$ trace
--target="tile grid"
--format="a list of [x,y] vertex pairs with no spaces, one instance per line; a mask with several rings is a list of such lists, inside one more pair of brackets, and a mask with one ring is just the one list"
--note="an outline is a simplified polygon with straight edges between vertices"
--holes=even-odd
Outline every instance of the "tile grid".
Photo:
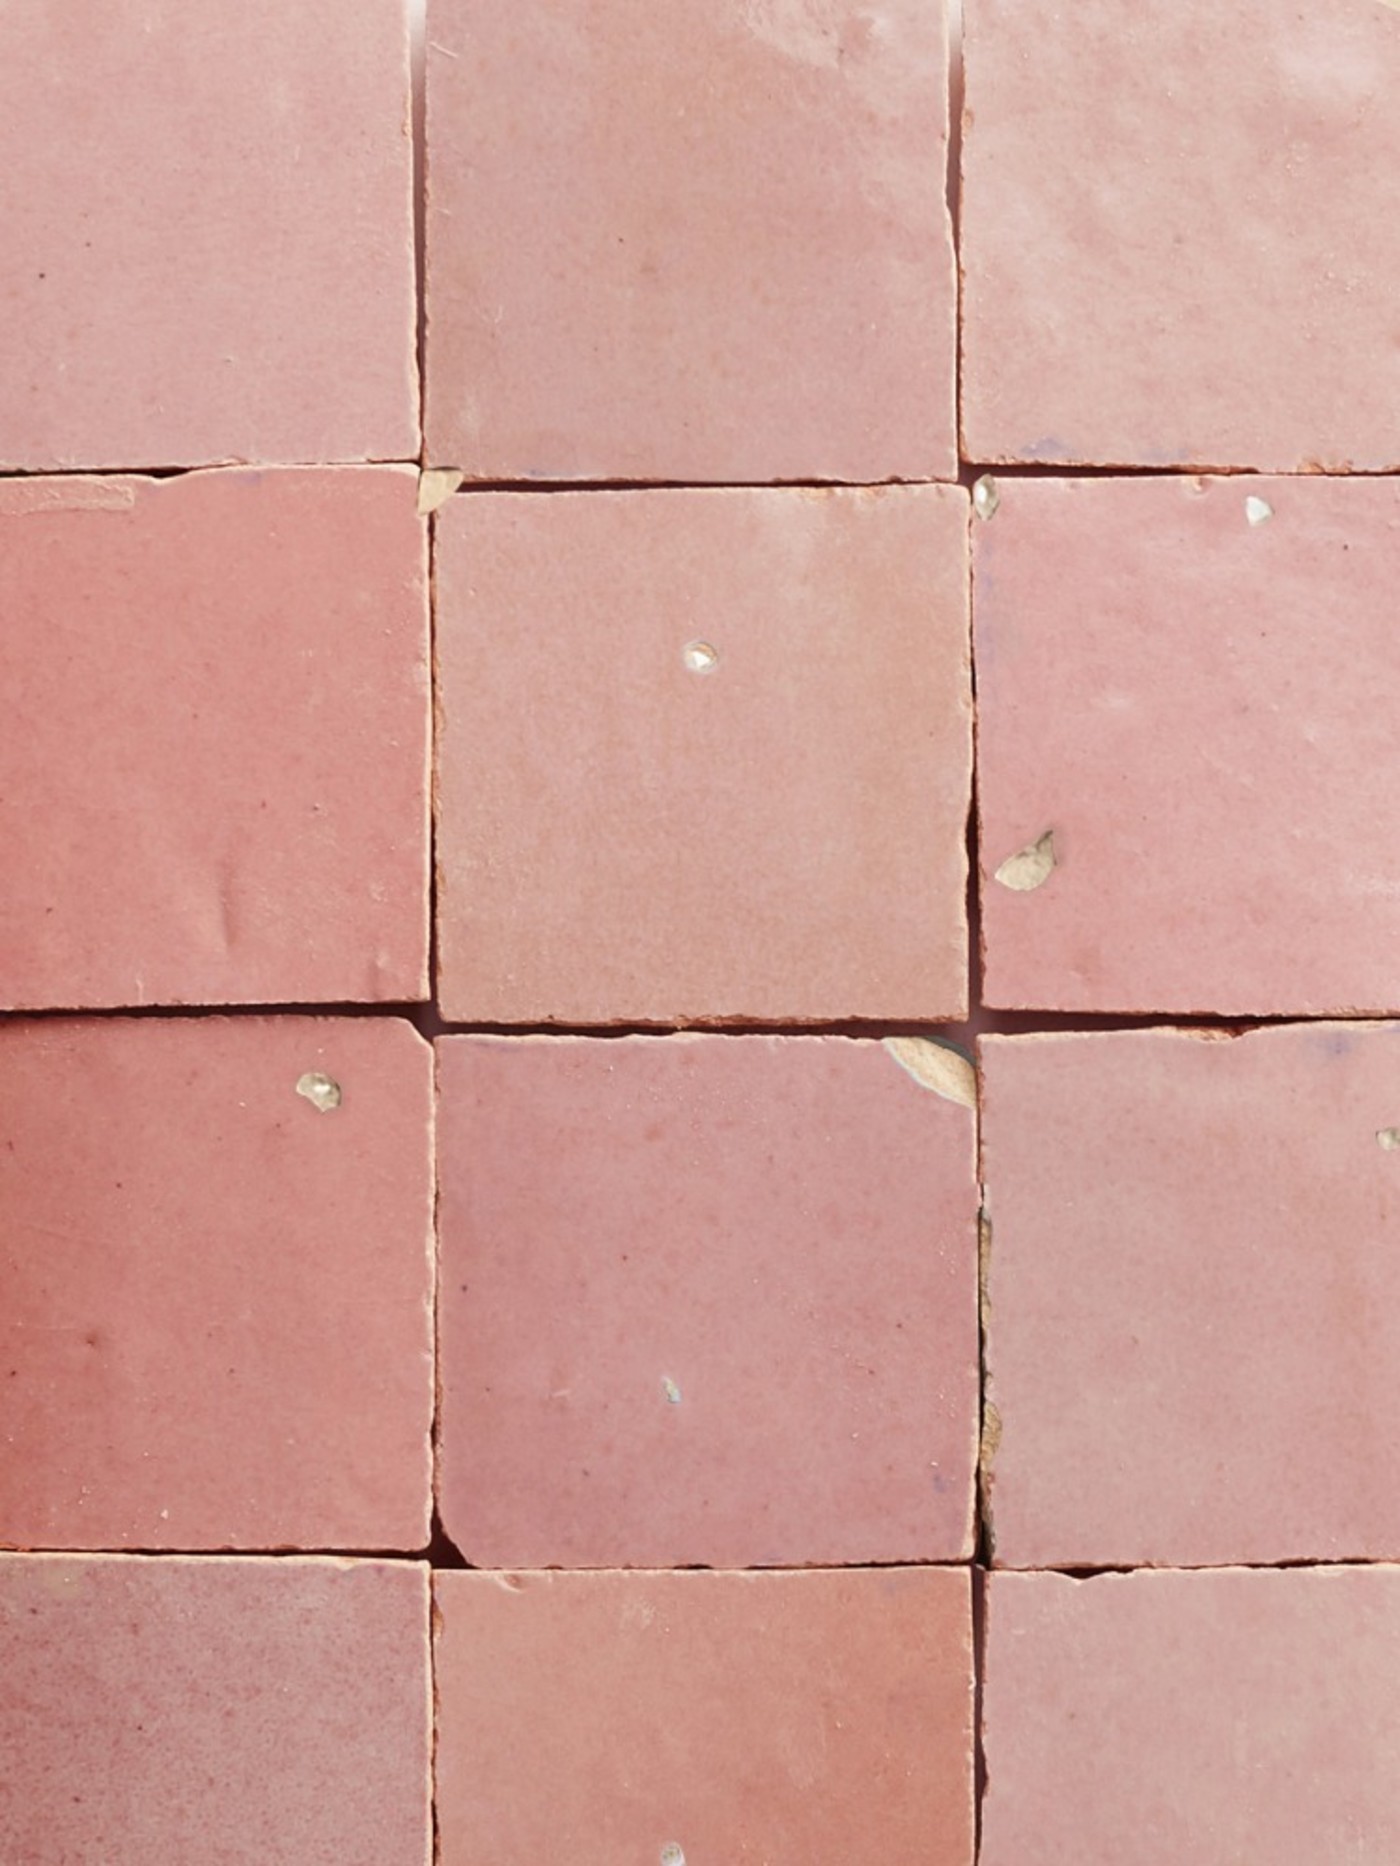
[[[991,1030],[995,1041],[988,1047],[988,1054],[1004,1053],[1010,1056],[1013,1040],[997,1034],[998,1030],[1027,1035],[1040,1032],[1051,1033],[1072,1024],[1075,1029],[1095,1028],[1095,1013],[1078,1014],[1070,1007],[1063,1012],[1063,1022],[1054,1014],[981,1012],[980,1021]],[[814,1023],[800,1026],[804,1037],[821,1035],[936,1036],[960,1035],[964,1033],[942,1024],[888,1020],[876,1017],[851,1024]],[[983,1588],[986,1570],[990,1568],[992,1554],[985,1511],[979,1502],[979,1549],[970,1567],[976,1590],[979,1630],[976,1644],[978,1700],[984,1688],[985,1657],[980,1619],[983,1612]],[[400,1005],[399,1010],[408,1012],[423,1033],[434,1039],[450,1033],[450,1040],[473,1033],[486,1037],[502,1027],[485,1021],[468,1020],[448,1026],[441,1023],[435,1004],[419,1008]],[[988,1323],[984,1293],[980,1326],[983,1332],[982,1353],[982,1376],[978,1386],[983,1415],[983,1449],[990,1452],[989,1435],[995,1437],[998,1427],[987,1406],[986,1332]],[[1019,482],[1031,483],[1045,476],[1039,469],[993,465],[990,470],[1008,498],[1013,498]],[[460,1551],[450,1550],[446,1535],[435,1512],[429,1552],[436,1566],[451,1566],[455,1555],[460,1561]],[[1115,1569],[1121,1564],[1047,1560],[1035,1565],[1043,1569],[1068,1568],[1078,1574]],[[976,806],[974,812],[969,832],[969,847],[971,858],[969,889],[975,899],[980,859]],[[568,488],[576,491],[579,482],[558,482],[552,486],[531,482],[528,495],[521,491],[515,495],[548,500]],[[1152,1020],[1127,1015],[1103,1020],[1103,1030],[1128,1032]],[[429,519],[431,565],[429,573],[430,589],[436,576],[436,538],[442,511],[440,507]],[[985,469],[964,464],[961,477],[965,487],[986,486]],[[452,496],[465,502],[475,501],[491,494],[495,486],[484,482],[481,487]],[[1202,1031],[1230,1021],[1227,1013],[1190,1019]],[[236,1021],[251,1021],[263,1013],[249,1008],[235,1010],[232,1014]],[[518,1033],[505,1040],[510,1043],[523,1042],[526,1024],[515,1025],[507,1019],[502,1021]],[[626,1043],[625,1027],[609,1025],[609,1038],[621,1045]],[[774,1018],[771,1027],[778,1034],[792,1031],[795,1027],[781,1018]],[[716,1033],[712,1040],[721,1044],[741,1042],[740,1038]],[[541,1023],[539,1032],[558,1036],[562,1027]],[[1256,1012],[1249,1015],[1250,1024],[1267,1026],[1268,1020]],[[378,1015],[395,1010],[394,1004],[378,1006]],[[1092,479],[1095,475],[1076,468],[1076,477]],[[323,1012],[329,1009],[348,1010],[350,1006],[328,1007],[309,1007]],[[673,1028],[659,1022],[645,1027],[652,1030]],[[983,515],[979,514],[972,522],[975,535]],[[1121,469],[1114,469],[1114,478],[1130,477]],[[980,1012],[980,990],[974,993],[974,1004]],[[678,1849],[672,1857],[679,1866],[680,1854]],[[979,1757],[979,1767],[985,1770],[985,1759]],[[986,1176],[983,1170],[983,1197],[986,1190]],[[49,1020],[41,1016],[34,1021],[41,1024]],[[974,960],[974,977],[981,976]],[[433,913],[433,927],[436,932],[437,914]],[[1263,1566],[1278,1567],[1278,1562],[1267,1563]],[[157,1014],[151,1013],[149,1018],[155,1023]],[[286,1007],[294,1011],[308,1007]],[[1300,1023],[1298,1029],[1305,1030],[1309,1027]],[[995,524],[995,518],[989,518],[987,524]],[[1379,1129],[1376,1138],[1388,1130]],[[980,1817],[981,1795],[979,1791],[978,1801]],[[715,483],[696,481],[694,485]],[[463,1594],[464,1612],[467,1597]],[[1388,1144],[1380,1139],[1381,1148]],[[982,1482],[987,1482],[984,1470]]]

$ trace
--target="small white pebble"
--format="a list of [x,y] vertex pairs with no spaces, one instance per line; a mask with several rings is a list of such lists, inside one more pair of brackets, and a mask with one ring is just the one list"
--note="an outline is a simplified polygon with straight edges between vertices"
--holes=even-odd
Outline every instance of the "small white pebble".
[[994,516],[1000,506],[1000,492],[995,478],[990,475],[984,475],[975,482],[972,491],[972,499],[974,510],[981,520],[989,520]]
[[329,1112],[339,1107],[343,1099],[341,1087],[334,1079],[320,1072],[308,1072],[300,1077],[296,1084],[296,1093],[310,1102],[319,1112]]

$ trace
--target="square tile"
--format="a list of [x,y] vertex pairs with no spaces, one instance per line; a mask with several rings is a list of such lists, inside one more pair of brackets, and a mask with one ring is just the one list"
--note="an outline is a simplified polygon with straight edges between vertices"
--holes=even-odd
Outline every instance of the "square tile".
[[418,452],[408,10],[406,0],[300,0],[156,1],[140,6],[0,8],[0,147],[7,184],[0,200],[0,253],[4,254],[5,340],[0,357],[0,467],[33,471],[180,466],[236,461],[344,461],[411,457]]
[[1246,0],[1224,9],[1207,0],[1152,7],[1123,0],[965,0],[966,79],[960,228],[964,454],[975,461],[1312,470],[1394,470],[1400,457],[1393,411],[1400,393],[1394,300],[1400,257],[1400,163],[1400,17],[1393,0],[1309,0],[1307,7]]
[[1245,1859],[1290,1866],[1400,1858],[1400,1570],[1371,1568],[1109,1575],[1078,1581],[1057,1575],[994,1575],[989,1582],[983,1720],[987,1773],[980,1858],[983,1866],[1069,1866],[1128,1859],[1136,1866],[1233,1866]]
[[259,1559],[0,1554],[0,1752],[7,1758],[0,1802],[0,1856],[18,1866],[153,1866],[153,1862],[218,1861],[223,1866],[426,1866],[432,1854],[427,1573],[417,1565],[310,1558]]
[[1400,1341],[1400,1026],[1315,1024],[1264,1028],[1241,1036],[1166,1029],[983,1039],[982,1171],[990,1229],[986,1363],[991,1513],[996,1561],[1014,1567],[1185,1565],[1400,1557],[1400,1401],[1393,1378]]
[[[440,1041],[441,1413],[440,1503],[446,1528],[474,1566],[730,1566],[960,1559],[971,1555],[973,1471],[978,1424],[977,1195],[972,1111],[945,1096],[971,1092],[971,1066],[931,1044],[884,1045],[846,1039],[701,1036],[627,1039],[449,1038]],[[925,1061],[949,1071],[941,1094],[914,1075]]]
[[415,512],[415,474],[405,468],[206,472],[159,480],[132,477],[24,479],[0,483],[0,584],[7,621],[0,633],[0,682],[14,714],[0,742],[0,1007],[28,1009],[202,1004],[406,1001],[427,997],[429,693],[425,523]]
[[427,39],[427,452],[432,461],[494,480],[867,481],[955,477],[955,268],[946,199],[948,63],[943,0],[883,0],[878,9],[841,0],[725,0],[697,7],[684,0],[531,0],[520,6],[429,0]]
[[0,1023],[0,1380],[6,1425],[0,1472],[0,1543],[28,1547],[420,1549],[428,1544],[433,1400],[431,1052],[400,1019],[213,1018],[13,1021]]
[[933,1020],[962,1015],[966,1006],[965,829],[970,787],[970,690],[966,571],[966,495],[956,487],[853,491],[731,490],[457,495],[436,519],[439,695],[439,990],[446,1017],[474,1023]]
[[1379,801],[1400,782],[1400,743],[1394,728],[1394,582],[1400,574],[1400,483],[1365,478],[1002,479],[994,516],[975,527],[974,557],[985,999],[995,1006],[1079,1011],[1241,1015],[1349,1015],[1400,1010],[1400,833]]
[[437,1573],[438,1803],[442,1866],[505,1866],[566,1856],[573,1866],[702,1866],[709,1861],[771,1861],[776,1866],[847,1866],[854,1860],[920,1861],[925,1866],[972,1866],[972,1668],[968,1572],[908,1568],[752,1575],[700,1573],[485,1576],[459,1572]]

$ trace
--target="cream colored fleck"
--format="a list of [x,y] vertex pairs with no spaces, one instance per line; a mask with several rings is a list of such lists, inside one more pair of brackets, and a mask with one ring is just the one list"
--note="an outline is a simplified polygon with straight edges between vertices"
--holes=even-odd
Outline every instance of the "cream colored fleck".
[[930,1039],[914,1037],[892,1037],[884,1040],[884,1047],[919,1084],[946,1099],[968,1108],[975,1108],[977,1096],[975,1067],[969,1059],[950,1045]]
[[1040,888],[1049,878],[1057,864],[1052,831],[1047,831],[1039,838],[1003,861],[995,871],[994,878],[1000,885],[1017,892],[1028,892]]

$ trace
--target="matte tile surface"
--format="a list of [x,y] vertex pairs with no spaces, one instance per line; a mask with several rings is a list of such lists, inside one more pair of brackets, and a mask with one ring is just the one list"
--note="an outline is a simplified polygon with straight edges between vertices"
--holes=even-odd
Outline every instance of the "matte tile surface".
[[440,998],[448,1018],[473,1022],[829,1021],[847,1017],[933,1020],[962,1014],[966,1002],[965,829],[970,783],[970,690],[966,611],[966,495],[958,488],[865,491],[735,490],[458,495],[438,516]]
[[0,351],[0,467],[34,470],[159,467],[235,461],[325,461],[410,457],[418,452],[407,3],[403,0],[302,0],[156,1],[146,5],[80,6],[37,0],[0,9],[0,253],[5,335]]
[[947,60],[943,0],[708,0],[526,0],[514,6],[431,0],[428,19],[427,424],[429,458],[479,478],[740,481],[954,477],[955,274],[946,202]]
[[995,516],[976,526],[974,550],[985,997],[991,1005],[1083,1011],[1305,1015],[1385,1012],[1400,1008],[1400,831],[1380,801],[1400,783],[1400,742],[1394,730],[1395,648],[1394,588],[1400,573],[1400,485],[1387,479],[1136,478],[1001,480]]
[[989,1586],[984,1708],[987,1783],[980,1859],[985,1866],[1084,1866],[1088,1862],[1131,1861],[1134,1866],[1232,1866],[1246,1858],[1283,1866],[1390,1860],[1400,1855],[1400,1572],[1392,1568],[1109,1575],[1080,1582],[1057,1575],[994,1575]]
[[443,1866],[507,1866],[564,1855],[576,1866],[671,1866],[716,1860],[780,1866],[849,1866],[853,1860],[921,1861],[926,1866],[972,1866],[972,1714],[969,1580],[965,1570],[849,1570],[780,1574],[435,1575],[440,1730],[436,1764]]
[[965,0],[966,95],[961,208],[964,451],[971,459],[1151,466],[1231,466],[1278,470],[1394,469],[1400,457],[1394,410],[1400,390],[1394,304],[1400,253],[1400,18],[1393,0],[1309,0],[1305,7],[1244,0],[1226,9],[1204,0],[1151,7],[1124,0]]
[[427,1571],[413,1565],[314,1559],[133,1558],[120,1556],[0,1555],[0,1856],[17,1866],[153,1866],[157,1862],[217,1861],[225,1866],[427,1866],[431,1853]]
[[972,1112],[920,1084],[882,1044],[838,1039],[709,1036],[629,1039],[451,1038],[440,1041],[443,1415],[440,1501],[447,1530],[475,1566],[721,1566],[952,1559],[969,1556],[978,1396],[976,1187]]
[[0,483],[0,682],[11,711],[0,754],[0,1008],[413,1000],[427,995],[429,694],[425,537],[408,468],[204,472],[171,479],[62,477]]
[[984,1039],[982,1164],[991,1228],[987,1365],[996,1560],[1014,1567],[1256,1563],[1400,1556],[1400,1404],[1393,1377],[1400,1337],[1400,1026],[1316,1025],[1264,1029],[1237,1038],[1167,1030]]
[[431,1052],[404,1021],[253,1017],[0,1023],[0,1351],[4,1454],[0,1461],[0,1543],[43,1547],[421,1549],[428,1539],[433,1398]]

